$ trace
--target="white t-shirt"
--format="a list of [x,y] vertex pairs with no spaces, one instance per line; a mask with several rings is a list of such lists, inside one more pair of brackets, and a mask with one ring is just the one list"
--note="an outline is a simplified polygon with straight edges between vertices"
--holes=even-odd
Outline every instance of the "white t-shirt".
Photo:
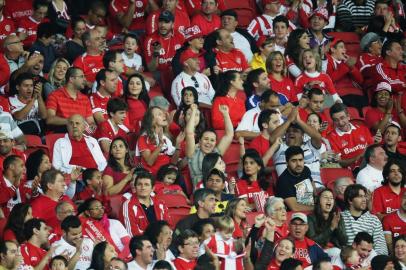
[[233,40],[235,47],[236,48],[242,51],[248,63],[250,63],[253,57],[253,53],[252,53],[250,44],[248,40],[242,35],[236,31],[234,31],[231,35],[233,38]]
[[[38,121],[39,117],[38,101],[36,99],[34,103],[34,104],[29,112],[25,118],[21,120],[15,120],[17,124],[20,124],[29,120],[33,120]],[[21,111],[27,104],[20,101],[17,95],[13,95],[15,96],[9,97],[10,109],[10,110],[12,114],[16,112]]]
[[383,178],[382,171],[375,168],[367,164],[366,167],[360,170],[357,176],[356,181],[357,184],[360,184],[367,188],[369,191],[373,192],[374,190],[382,185]]
[[137,71],[142,65],[142,60],[141,56],[135,53],[134,54],[132,58],[129,58],[123,51],[122,54],[121,54],[123,58],[125,65],[130,68],[135,68]]
[[[84,237],[81,250],[80,255],[75,267],[75,270],[87,270],[89,267],[91,263],[92,254],[94,246],[93,242],[90,238]],[[54,257],[58,255],[65,255],[69,257],[71,259],[76,252],[76,247],[71,245],[65,241],[66,240],[62,237],[59,241],[53,243],[52,246],[57,246],[57,248],[54,252],[52,256]]]
[[122,251],[124,248],[124,246],[121,240],[122,238],[127,237],[131,238],[130,237],[127,231],[120,221],[113,219],[109,219],[109,224],[110,222],[109,228],[109,232],[112,239],[119,250]]
[[236,131],[241,131],[260,132],[260,130],[258,126],[258,118],[261,111],[259,107],[260,106],[257,106],[253,108],[247,111],[246,111],[237,127]]
[[154,262],[148,265],[147,268],[143,268],[134,260],[133,260],[128,263],[128,270],[152,270],[154,265]]

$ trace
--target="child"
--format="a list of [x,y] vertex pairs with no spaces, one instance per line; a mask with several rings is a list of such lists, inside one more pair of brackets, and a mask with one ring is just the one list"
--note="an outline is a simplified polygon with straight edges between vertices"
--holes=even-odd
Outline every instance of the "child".
[[237,255],[236,251],[235,240],[232,236],[235,228],[233,219],[228,216],[221,216],[216,220],[216,224],[217,232],[212,236],[204,242],[207,246],[215,255],[219,257],[221,264],[221,269],[224,270],[230,269],[241,270],[243,269],[243,256],[246,254],[241,254]]
[[305,49],[302,53],[300,58],[299,63],[301,67],[304,72],[296,79],[295,84],[297,91],[297,96],[300,101],[306,89],[310,89],[312,85],[316,84],[321,88],[327,90],[332,97],[335,102],[343,102],[337,93],[334,85],[329,75],[321,71],[322,66],[320,56],[311,49]]
[[345,265],[345,270],[360,269],[362,268],[362,266],[360,262],[360,258],[361,259],[358,253],[354,248],[350,246],[346,246],[341,249],[340,257],[342,261]]
[[181,175],[177,167],[171,164],[167,164],[160,167],[157,173],[157,177],[158,181],[156,182],[154,190],[155,190],[156,195],[170,194],[174,194],[183,195],[190,204],[190,202],[188,198],[183,191],[179,183]]
[[63,256],[61,255],[59,255],[52,258],[49,264],[51,270],[68,270],[68,263],[67,259]]
[[209,239],[215,234],[215,230],[213,222],[214,221],[210,218],[204,218],[206,219],[201,219],[193,226],[192,230],[196,232],[198,236],[200,243],[199,252],[199,256],[204,254],[205,252],[205,247],[204,242]]
[[143,71],[142,60],[141,56],[140,55],[135,52],[137,52],[139,47],[138,42],[138,40],[136,36],[131,34],[127,34],[124,38],[124,51],[122,52],[122,56],[125,64],[128,68],[132,68],[139,72]]

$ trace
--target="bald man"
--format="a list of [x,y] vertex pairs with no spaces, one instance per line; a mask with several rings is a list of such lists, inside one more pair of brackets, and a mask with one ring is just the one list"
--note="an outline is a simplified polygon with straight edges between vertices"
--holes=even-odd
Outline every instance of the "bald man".
[[55,143],[53,151],[53,167],[65,173],[71,173],[73,170],[78,169],[82,170],[88,168],[96,168],[100,171],[104,170],[107,164],[106,160],[96,139],[84,134],[85,126],[85,119],[80,114],[75,114],[68,118],[66,127],[68,132],[63,138],[58,139]]
[[345,206],[344,199],[344,194],[346,187],[354,183],[354,181],[349,177],[340,177],[336,179],[334,183],[334,192],[336,195],[336,202],[338,207],[342,210],[344,210]]

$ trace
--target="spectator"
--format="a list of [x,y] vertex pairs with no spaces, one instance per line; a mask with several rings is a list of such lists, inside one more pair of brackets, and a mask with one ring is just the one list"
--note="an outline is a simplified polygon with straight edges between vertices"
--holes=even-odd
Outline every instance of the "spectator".
[[[224,191],[226,187],[226,177],[224,173],[218,169],[214,168],[213,169],[212,168],[205,179],[204,177],[204,187],[213,190],[215,193],[217,203],[218,202],[224,206],[225,205],[232,199],[234,198],[234,193],[233,195],[232,191],[229,193],[224,192]],[[231,180],[228,184],[229,190],[232,185]],[[222,211],[226,209],[221,209],[221,213]],[[207,156],[212,154],[208,154]],[[219,205],[216,206],[219,207]]]
[[[5,89],[6,84],[9,82],[10,76],[13,72],[24,66],[26,59],[24,56],[24,49],[21,41],[17,35],[8,35],[3,41],[3,53],[0,58],[1,63],[0,74],[0,89],[3,94],[6,92]],[[33,58],[31,62],[35,60],[36,63],[39,58]]]
[[[188,14],[185,11],[178,8],[180,4],[178,0],[163,0],[161,9],[155,8],[155,11],[151,13],[148,17],[146,21],[146,34],[151,35],[159,31],[159,21],[161,21],[160,16],[163,12],[168,12],[173,15],[173,29],[176,33],[176,35],[180,34],[183,35],[183,31],[187,29],[190,25],[190,22]],[[167,47],[162,47],[165,48]]]
[[221,28],[228,30],[233,38],[235,48],[241,50],[245,56],[248,63],[252,62],[251,61],[253,56],[253,52],[257,51],[257,46],[255,40],[246,29],[242,27],[238,27],[238,16],[237,12],[233,9],[227,9],[222,12],[220,16],[221,18]]
[[285,152],[287,167],[278,178],[275,195],[282,198],[290,211],[312,211],[314,208],[314,193],[315,187],[310,170],[304,163],[304,151],[298,146],[290,146]]
[[22,202],[26,200],[25,196],[29,190],[25,188],[24,181],[25,167],[24,162],[19,156],[15,155],[9,155],[3,162],[3,167],[2,176],[0,180],[0,191],[1,189],[0,198],[0,206],[3,213],[7,217],[10,212],[15,205]]
[[47,170],[51,169],[52,165],[49,156],[41,148],[30,154],[27,159],[25,163],[26,167],[26,173],[27,185],[31,187],[33,196],[38,195],[41,177],[43,172]]
[[327,20],[327,25],[323,28],[327,30],[335,28],[336,22],[336,7],[337,3],[336,2],[332,3],[327,3],[320,1],[316,1],[315,3],[311,1],[306,1],[302,4],[304,5],[299,5],[298,10],[298,16],[299,24],[304,28],[309,28],[310,21],[311,15],[315,13],[317,9],[317,11],[321,11],[325,9],[328,13],[322,12],[322,13],[326,14],[328,19]]
[[255,53],[250,63],[251,68],[255,69],[260,68],[262,68],[265,72],[266,70],[266,61],[269,56],[275,49],[275,38],[267,37],[264,36],[257,40],[257,44],[259,51],[260,52]]
[[32,213],[32,207],[27,203],[19,203],[14,206],[9,215],[3,233],[3,238],[2,236],[3,241],[11,241],[17,244],[21,244],[25,242],[24,231],[24,226],[25,222],[33,218]]
[[5,1],[2,1],[0,4],[0,11],[1,23],[0,38],[0,42],[1,42],[8,36],[13,34],[15,35],[16,30],[14,21],[12,20],[10,16],[6,16],[4,13],[4,10],[6,5]]
[[19,245],[12,241],[3,240],[5,241],[1,241],[0,246],[0,266],[4,269],[18,269],[19,266],[20,268],[21,262],[21,255],[19,252]]
[[124,41],[124,50],[121,54],[124,61],[125,66],[128,68],[134,69],[136,71],[142,72],[144,67],[143,66],[142,59],[141,55],[137,54],[139,53],[140,46],[140,42],[137,36],[132,34],[127,34],[124,38],[123,43]]
[[197,105],[192,105],[191,117],[187,119],[185,131],[186,135],[186,156],[188,159],[188,164],[193,186],[195,187],[197,183],[203,179],[202,168],[202,162],[205,155],[211,153],[216,152],[221,155],[225,153],[232,141],[233,135],[234,135],[228,107],[224,105],[220,107],[223,118],[225,129],[225,134],[217,144],[217,133],[213,130],[207,129],[198,134],[198,142],[196,145],[196,123],[199,123],[196,118],[197,114]]
[[115,257],[111,259],[109,264],[109,268],[111,268],[119,270],[128,270],[128,266],[127,262],[120,258],[116,257]]
[[139,132],[141,125],[142,119],[146,112],[149,105],[150,100],[145,83],[144,77],[138,74],[134,74],[128,77],[127,83],[124,87],[124,99],[128,105],[128,113],[127,115],[129,124],[128,128],[129,128],[131,132]]
[[101,148],[104,153],[108,153],[112,143],[113,139],[120,137],[126,139],[129,129],[124,125],[124,121],[127,116],[128,107],[126,102],[120,98],[111,98],[107,104],[107,108],[108,120],[101,123],[98,127],[95,133],[95,137],[97,138]]
[[86,87],[91,88],[96,79],[96,75],[103,67],[103,57],[104,41],[100,32],[95,29],[92,29],[82,34],[82,43],[86,49],[85,53],[75,59],[72,65],[77,68],[82,70],[85,77]]
[[291,258],[286,258],[281,264],[279,269],[282,270],[292,270],[290,269],[299,270],[303,270],[303,266],[302,268],[303,262],[297,259]]
[[[321,134],[298,117],[298,111],[295,107],[288,116],[288,119],[283,124],[276,127],[270,135],[270,143],[273,144],[281,137],[285,135],[285,142],[282,142],[276,150],[272,157],[278,176],[281,176],[283,172],[287,173],[286,177],[288,177],[289,173],[285,171],[287,162],[285,158],[285,151],[292,146],[299,146],[306,154],[304,161],[307,166],[311,169],[311,177],[317,188],[323,187],[323,185],[319,175],[320,161],[320,157],[323,152],[325,152],[325,148],[322,142]],[[304,139],[304,134],[309,135],[311,139],[305,142]],[[302,173],[300,169],[297,173]],[[307,169],[305,173],[303,176],[307,174]]]
[[402,168],[406,168],[406,156],[403,154],[399,152],[400,145],[401,139],[402,141],[401,134],[401,129],[399,124],[393,121],[384,129],[383,138],[383,147],[388,157],[388,161],[391,160],[395,160],[400,163]]
[[232,217],[234,221],[234,229],[232,237],[235,239],[243,239],[247,238],[248,230],[248,225],[246,221],[248,209],[248,206],[245,198],[235,198],[229,202],[225,211],[225,215]]
[[61,200],[63,201],[58,202],[58,203],[55,208],[56,217],[58,221],[58,226],[52,228],[51,233],[49,239],[51,244],[56,241],[60,240],[61,239],[63,235],[63,231],[60,225],[65,218],[69,216],[73,216],[76,215],[76,210],[74,206],[70,202]]
[[17,26],[17,30],[18,36],[23,43],[25,48],[28,48],[32,46],[37,37],[37,30],[40,23],[48,21],[49,20],[44,18],[47,16],[48,10],[48,2],[44,0],[33,0],[33,12],[31,16],[23,18],[18,22]]
[[153,261],[154,249],[149,239],[145,236],[140,235],[140,236],[133,236],[130,242],[130,247],[131,253],[133,260],[131,260],[128,264],[129,269],[148,269],[148,270],[152,269],[153,265]]
[[198,256],[199,246],[199,242],[197,234],[191,230],[187,229],[180,234],[177,245],[180,255],[174,260],[174,264],[177,270],[184,270],[193,269],[196,264],[196,260]]
[[297,98],[296,94],[295,87],[291,79],[287,76],[286,71],[286,63],[285,58],[282,53],[278,51],[273,51],[267,59],[266,64],[268,75],[270,82],[272,90],[278,93],[280,102],[283,106],[290,102],[293,103],[297,102]]
[[134,191],[130,199],[125,201],[122,206],[122,210],[120,213],[120,218],[125,225],[128,232],[131,236],[137,236],[142,235],[149,224],[161,220],[169,220],[169,215],[168,210],[164,203],[153,197],[152,194],[155,182],[153,176],[147,172],[139,172],[135,178],[133,186],[134,186]]
[[379,144],[374,144],[367,147],[364,154],[364,159],[366,163],[365,167],[358,172],[356,179],[356,183],[362,185],[367,188],[368,192],[373,192],[375,189],[380,187],[383,180],[382,172],[385,165],[388,159],[383,148]]
[[[392,255],[394,251],[393,247],[396,245],[396,238],[406,234],[406,223],[404,219],[406,215],[406,193],[405,188],[403,188],[399,195],[400,203],[400,207],[396,210],[389,213],[383,218],[383,226],[385,237],[386,242],[389,250]],[[395,252],[396,254],[396,249]]]
[[82,182],[83,180],[85,186],[84,187],[80,192],[76,194],[75,199],[79,201],[84,201],[90,198],[96,198],[101,201],[102,201],[106,208],[106,202],[108,205],[108,198],[104,194],[102,191],[102,173],[96,169],[94,168],[90,168],[85,170],[82,172]]
[[95,245],[93,251],[91,259],[90,269],[94,269],[107,270],[112,259],[117,257],[117,253],[113,245],[112,245],[107,241],[104,240]]
[[248,74],[243,86],[247,97],[247,99],[245,103],[245,107],[247,111],[258,106],[261,96],[265,91],[270,89],[270,81],[265,70],[266,69],[258,68],[250,71]]
[[64,84],[65,86],[65,77],[67,70],[70,66],[70,63],[64,58],[57,58],[52,64],[49,71],[48,76],[48,81],[44,84],[43,91],[43,95],[45,99],[54,91],[59,88],[61,88]]
[[173,253],[169,248],[171,244],[173,232],[168,222],[163,220],[157,221],[153,223],[149,224],[144,234],[149,240],[153,246],[154,250],[154,256],[159,260],[163,260],[171,262],[176,258]]
[[109,101],[115,93],[118,85],[118,80],[119,80],[118,76],[116,72],[110,69],[101,69],[96,76],[96,84],[97,92],[92,94],[90,97],[90,102],[92,109],[93,117],[97,125],[100,126],[104,122],[108,121],[110,117],[109,113],[107,113],[107,105]]
[[278,15],[273,21],[273,26],[275,38],[275,51],[279,51],[282,55],[285,53],[286,43],[288,39],[289,33],[289,29],[290,23],[286,16]]
[[194,192],[193,197],[194,201],[194,205],[197,210],[195,214],[188,215],[188,216],[180,220],[176,225],[175,231],[175,235],[178,236],[187,229],[192,229],[195,224],[200,220],[211,217],[209,216],[215,213],[216,201],[215,192],[207,188],[202,188],[204,189],[199,189]]
[[49,265],[51,270],[68,270],[68,266],[69,262],[68,261],[64,256],[60,255],[54,257],[50,260]]
[[31,205],[32,207],[33,217],[43,219],[47,226],[54,228],[58,226],[59,222],[57,218],[56,211],[55,212],[58,202],[64,201],[68,202],[73,206],[75,205],[68,196],[64,195],[66,185],[63,173],[55,169],[51,169],[44,172],[41,177],[41,188],[44,193],[39,196],[32,201]]
[[73,114],[68,120],[67,127],[68,133],[63,137],[57,140],[54,145],[53,152],[53,165],[56,169],[60,169],[62,172],[69,173],[80,170],[83,168],[97,168],[101,171],[103,171],[107,164],[106,160],[97,142],[94,138],[84,134],[85,128],[85,120],[80,114]]
[[335,199],[338,209],[340,209],[342,212],[345,208],[344,195],[346,189],[349,185],[353,184],[353,180],[351,178],[347,177],[338,177],[334,182],[334,189]]
[[[179,60],[183,67],[183,71],[179,74],[175,78],[172,83],[172,87],[171,94],[175,104],[179,107],[181,100],[181,92],[183,88],[188,87],[193,87],[197,90],[199,98],[198,99],[200,106],[206,108],[211,108],[212,101],[215,94],[215,91],[208,77],[204,74],[199,72],[200,68],[200,62],[199,64],[198,54],[194,53],[191,49],[186,49],[180,54]],[[209,1],[214,1],[212,0],[206,0]]]
[[[3,162],[5,158],[11,155],[15,155],[19,156],[22,160],[26,161],[26,155],[22,151],[17,148],[16,143],[17,143],[15,139],[13,139],[13,135],[9,132],[7,131],[4,131],[0,132],[0,167],[2,171],[3,169]],[[19,134],[21,131],[12,119],[10,119],[10,123],[11,125],[15,125],[15,131],[19,130]],[[6,115],[3,113],[0,113],[0,117],[3,114],[2,116],[10,116],[11,118],[11,115]],[[5,118],[8,120],[8,117]],[[21,139],[21,137],[18,138]]]
[[58,241],[52,244],[55,249],[52,255],[53,257],[64,254],[67,254],[69,263],[69,265],[75,265],[75,269],[85,270],[89,268],[94,245],[93,241],[89,238],[83,237],[82,232],[82,227],[81,222],[79,218],[75,216],[69,216],[62,221],[61,227],[63,231],[63,237]]
[[320,260],[313,265],[313,269],[316,270],[326,270],[333,269],[333,266],[329,258],[324,259]]
[[315,206],[312,214],[308,216],[309,227],[306,236],[318,243],[330,256],[338,256],[340,248],[346,245],[347,241],[347,237],[345,231],[344,223],[339,211],[334,201],[333,191],[327,188],[321,191],[315,201]]
[[344,246],[340,253],[340,257],[342,266],[341,268],[343,268],[347,270],[352,268],[355,269],[363,267],[362,266],[360,263],[360,256],[357,251],[356,249],[355,249],[351,246]]
[[[365,232],[359,232],[355,237],[353,242],[351,246],[356,252],[358,256],[359,260],[355,262],[358,264],[363,267],[370,267],[371,262],[374,257],[378,255],[377,254],[373,248],[374,242],[374,241],[371,235]],[[343,267],[345,265],[339,263],[335,265],[338,265]]]
[[65,49],[66,51],[64,55],[67,60],[71,63],[78,57],[83,54],[86,50],[82,41],[82,35],[86,32],[87,28],[86,21],[80,17],[76,18],[73,18],[70,24],[70,26],[72,29],[73,35],[69,36],[70,35],[66,35],[66,36],[71,39],[69,40],[65,43]]
[[406,244],[406,237],[404,236],[400,236],[394,240],[394,256],[397,262],[398,263],[399,263],[402,268],[404,268],[406,264],[406,260],[405,256],[403,252],[405,250]]
[[360,55],[356,66],[363,74],[372,68],[383,60],[381,56],[382,43],[381,39],[379,35],[373,32],[369,32],[363,36],[360,42],[360,46],[362,51]]
[[333,151],[337,154],[341,154],[339,164],[344,168],[349,167],[353,169],[358,167],[364,154],[364,152],[368,145],[372,144],[374,140],[371,135],[367,127],[351,123],[349,114],[346,105],[338,103],[333,105],[330,109],[330,116],[334,124],[334,128],[327,137],[331,145]]
[[388,254],[381,223],[378,218],[367,210],[367,189],[363,186],[358,184],[354,184],[347,187],[344,195],[344,199],[346,206],[346,210],[341,213],[344,221],[346,235],[347,233],[348,240],[347,244],[351,244],[353,241],[357,233],[363,231],[373,236],[374,248],[378,254]]
[[336,24],[337,28],[343,31],[354,31],[357,33],[361,33],[362,27],[366,26],[374,12],[374,8],[375,2],[368,0],[343,0],[337,7],[337,13],[338,21]]
[[47,244],[48,244],[49,229],[46,223],[40,219],[34,218],[27,221],[24,225],[24,234],[26,242],[21,245],[21,254],[23,258],[22,266],[29,267],[29,266],[34,267],[38,269],[43,269],[48,263],[51,258],[55,248],[51,248],[48,252],[40,247]]
[[[311,265],[322,259],[328,258],[328,256],[319,245],[304,235],[307,233],[309,227],[308,223],[308,219],[306,215],[300,212],[298,213],[294,213],[290,219],[289,228],[290,233],[289,234],[295,244],[295,253],[292,257],[302,262],[304,267],[310,266]],[[283,263],[282,261],[281,269],[283,269]]]
[[58,55],[53,43],[55,40],[55,26],[50,22],[44,22],[40,24],[39,23],[37,31],[37,36],[35,41],[30,48],[30,52],[34,52],[38,51],[40,53],[44,56],[44,67],[43,69],[44,73],[48,73],[52,64],[56,59]]
[[40,135],[44,133],[44,129],[43,120],[46,120],[47,116],[47,112],[43,98],[42,89],[41,84],[34,84],[33,76],[28,73],[22,73],[17,77],[16,82],[17,94],[9,98],[11,112],[17,124],[23,132],[25,134]]
[[54,126],[56,131],[65,132],[65,127],[60,127],[68,124],[68,119],[75,114],[78,114],[85,118],[88,125],[93,129],[95,124],[92,114],[89,99],[83,94],[80,91],[84,89],[85,85],[85,79],[83,71],[80,68],[72,67],[67,70],[65,77],[66,83],[65,87],[59,89],[53,92],[48,96],[47,105],[47,125]]
[[[332,38],[322,31],[326,28],[329,29],[334,29],[334,24],[330,26],[329,22],[330,18],[327,9],[323,7],[316,7],[311,13],[308,17],[308,21],[307,26],[303,25],[304,27],[308,28],[308,32],[310,40],[310,47],[317,49],[321,52],[325,51],[325,49]],[[305,20],[305,17],[299,16],[299,21]]]
[[323,89],[315,85],[309,89],[306,95],[305,101],[302,103],[307,103],[307,104],[304,108],[299,106],[299,114],[301,119],[308,119],[308,118],[311,113],[315,113],[320,117],[322,121],[322,125],[327,125],[328,126],[331,121],[329,116],[328,114],[328,110],[324,109],[325,94],[323,93]]
[[307,33],[304,29],[299,28],[292,31],[289,35],[286,46],[285,52],[287,69],[292,78],[296,78],[301,75],[302,71],[299,64],[299,60],[301,56],[303,51],[310,48],[310,39]]
[[206,36],[212,32],[220,28],[221,26],[221,20],[219,16],[217,15],[218,11],[218,1],[216,0],[203,0],[201,4],[201,8],[200,12],[193,16],[192,20],[191,21],[191,25],[197,25],[201,30],[203,35]]
[[161,166],[157,173],[157,182],[155,183],[154,192],[157,195],[171,194],[174,195],[180,195],[184,197],[189,204],[190,202],[187,196],[180,185],[180,181],[183,180],[180,172],[177,166],[170,164],[165,165]]
[[108,50],[108,51],[104,53],[103,60],[103,62],[104,68],[108,69],[116,73],[117,78],[118,78],[115,91],[112,95],[114,97],[121,97],[123,94],[123,86],[124,82],[122,77],[129,76],[135,73],[136,72],[134,69],[130,68],[125,68],[125,63],[120,51],[116,50]]
[[[212,122],[213,128],[218,129],[225,129],[226,126],[224,114],[226,113],[230,115],[230,119],[234,128],[236,128],[246,110],[245,109],[244,100],[238,96],[237,92],[243,90],[243,82],[240,73],[234,70],[230,70],[223,73],[220,78],[221,78],[220,88],[216,92],[213,102],[212,109]],[[226,106],[229,110],[225,111],[224,110]]]
[[53,0],[52,0],[51,5],[49,5],[48,13],[48,17],[52,23],[52,24],[56,26],[57,33],[64,34],[71,20],[71,16],[70,15],[71,13],[65,1]]

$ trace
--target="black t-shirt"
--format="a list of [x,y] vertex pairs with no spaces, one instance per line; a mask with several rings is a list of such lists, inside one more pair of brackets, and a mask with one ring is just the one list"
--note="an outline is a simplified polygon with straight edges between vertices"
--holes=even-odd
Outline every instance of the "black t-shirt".
[[292,175],[287,168],[278,178],[276,189],[276,196],[284,199],[292,197],[296,197],[297,203],[307,205],[314,205],[314,201],[313,194],[314,190],[313,186],[313,182],[310,169],[305,165],[303,172],[299,175]]

